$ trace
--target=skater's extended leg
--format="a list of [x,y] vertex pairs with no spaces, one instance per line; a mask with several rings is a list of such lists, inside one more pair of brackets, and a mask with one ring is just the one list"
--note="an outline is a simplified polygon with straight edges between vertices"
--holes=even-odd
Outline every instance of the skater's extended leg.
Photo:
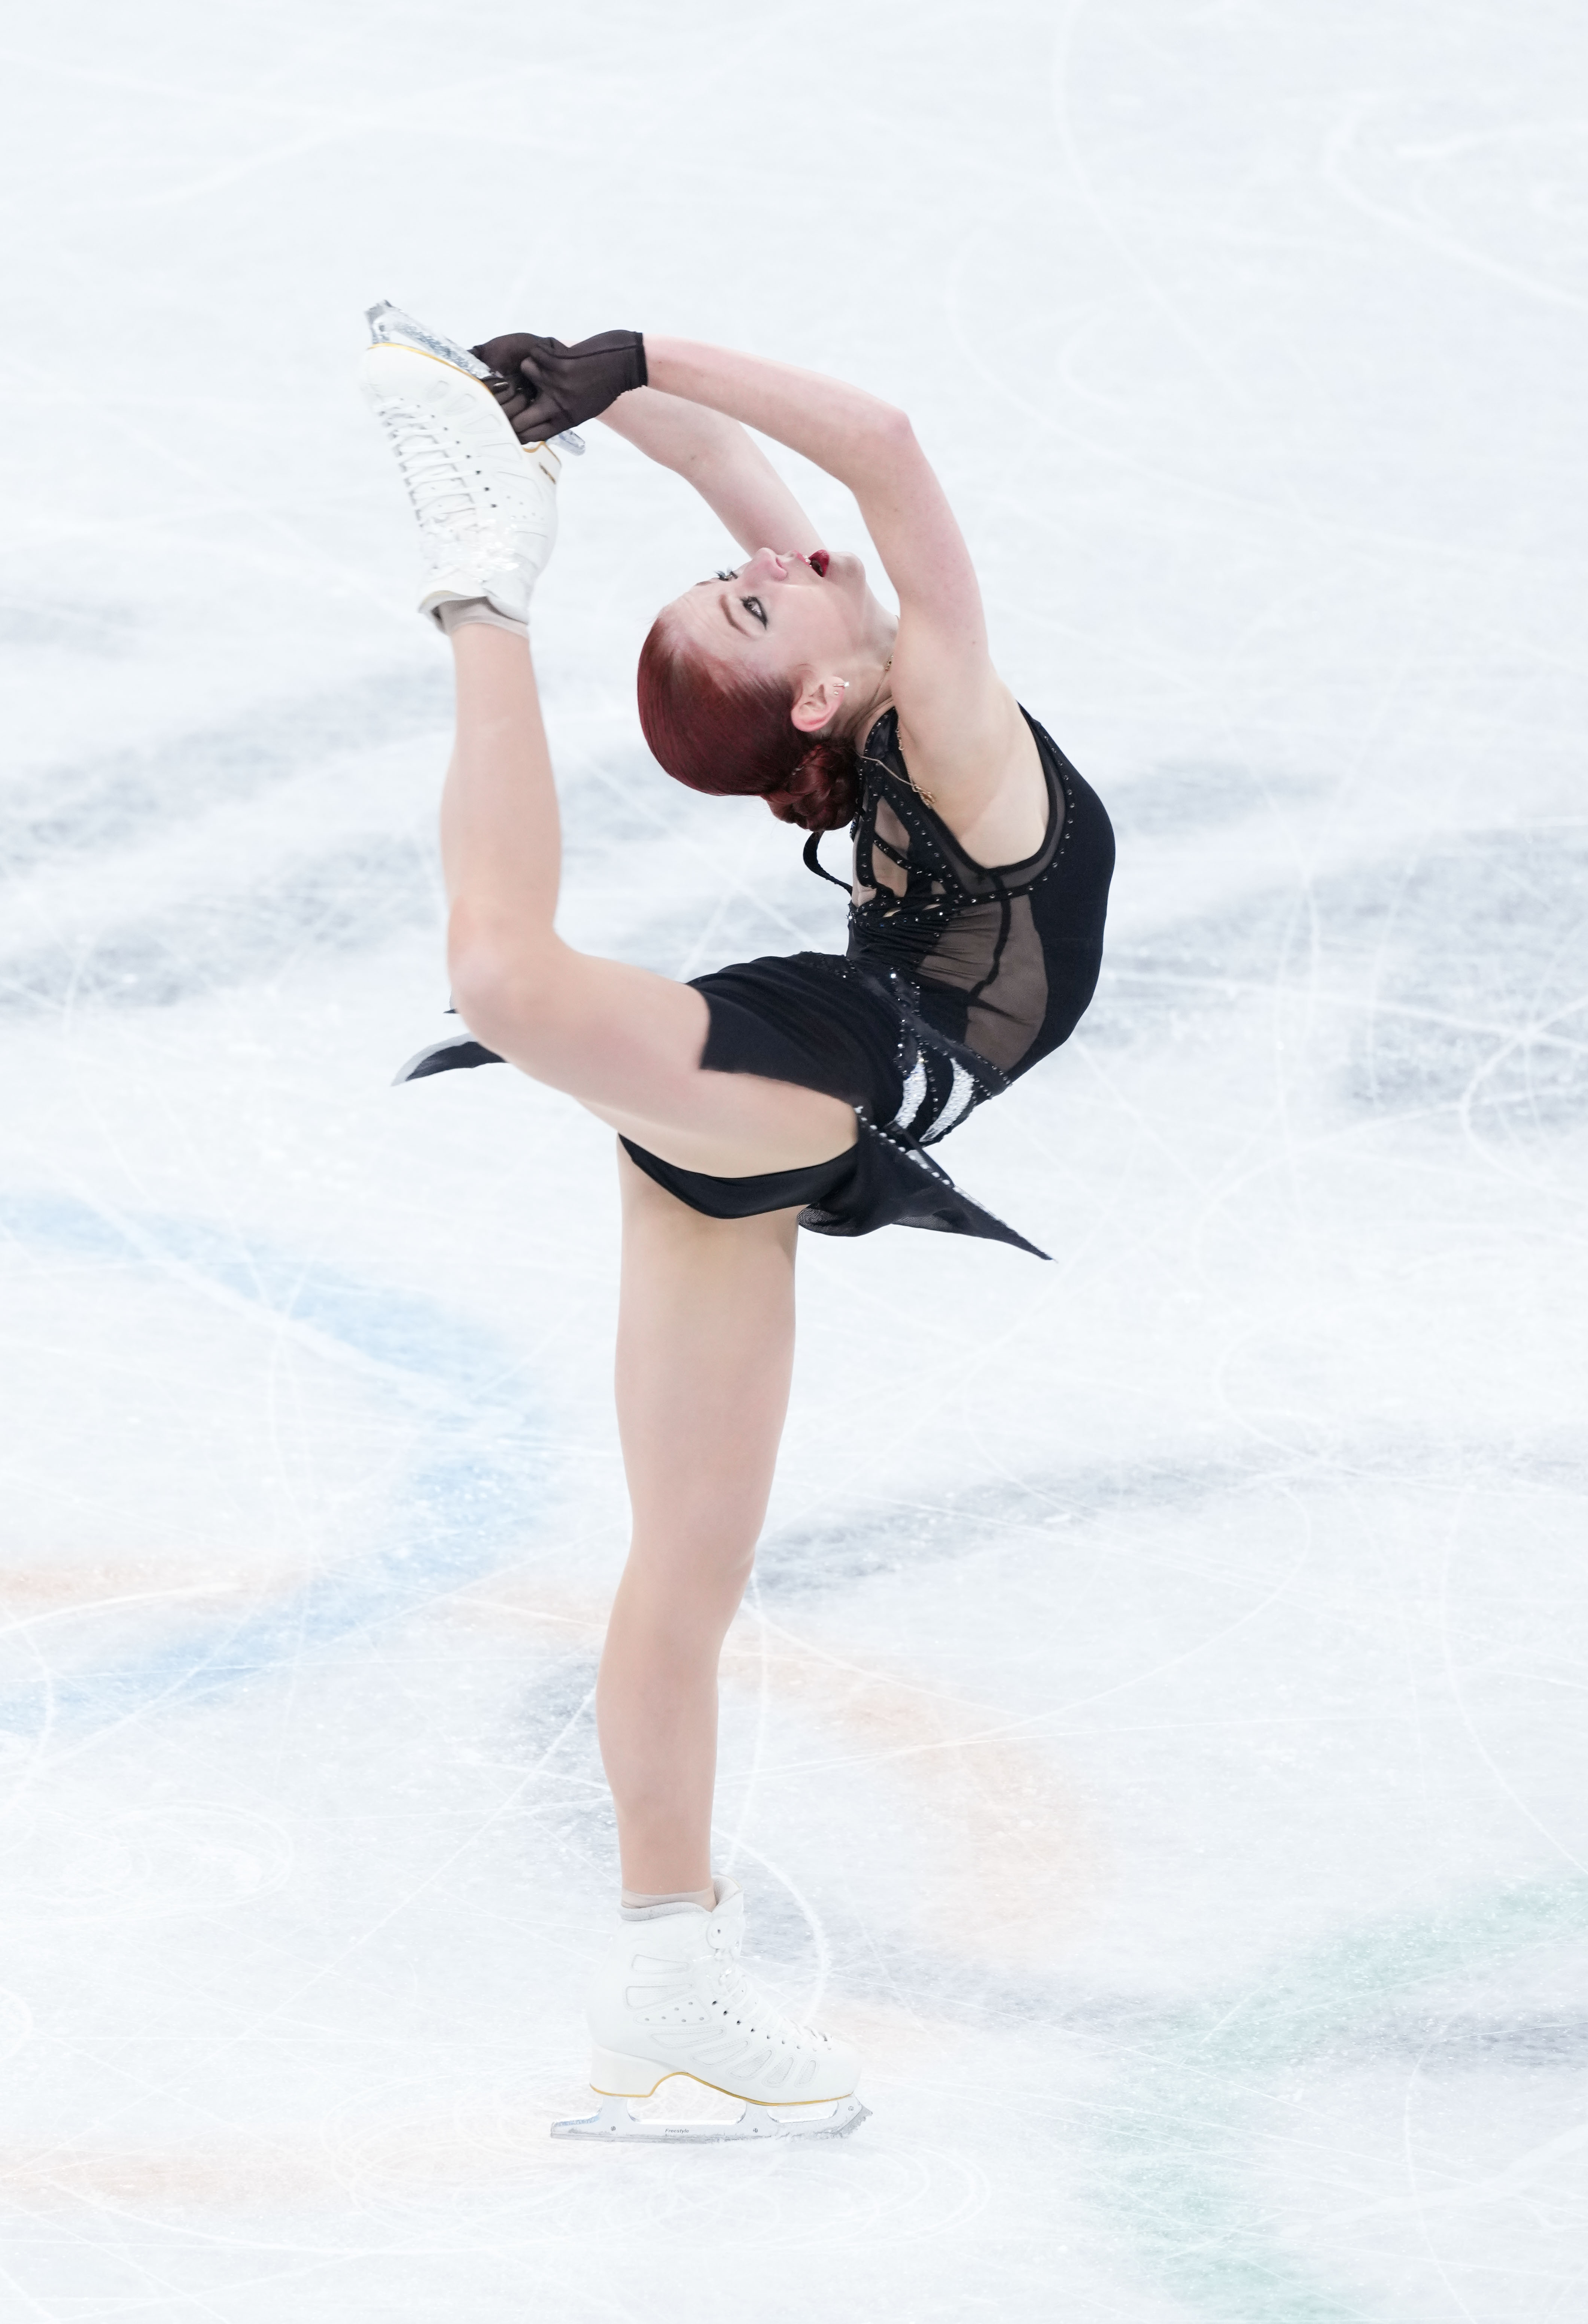
[[456,672],[455,744],[441,802],[440,841],[448,898],[472,934],[503,911],[511,912],[516,941],[527,957],[539,958],[554,945],[553,925],[560,877],[560,824],[556,789],[529,642],[501,629],[470,622],[449,631]]
[[620,1154],[623,1207],[623,1268],[616,1376],[619,1425],[632,1510],[632,1549],[613,1609],[597,1693],[601,1748],[616,1806],[624,1887],[651,1895],[708,1889],[720,1647],[747,1582],[766,1507],[788,1399],[794,1342],[794,1259],[798,1213],[789,1210],[736,1222],[707,1219],[682,1205]]
[[456,1004],[473,1035],[537,1079],[567,1092],[625,1134],[675,1165],[722,1176],[751,1175],[816,1164],[849,1148],[857,1135],[854,1111],[835,1097],[752,1074],[704,1072],[700,1065],[708,1024],[706,1001],[693,987],[633,966],[578,953],[555,934],[560,841],[555,786],[528,644],[503,630],[466,623],[450,632],[457,670],[457,741],[442,801],[442,844],[450,908],[448,956]]

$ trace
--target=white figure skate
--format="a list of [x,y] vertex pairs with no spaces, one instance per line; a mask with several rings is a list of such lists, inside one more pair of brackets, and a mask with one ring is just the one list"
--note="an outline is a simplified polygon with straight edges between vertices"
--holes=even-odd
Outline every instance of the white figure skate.
[[[796,2136],[835,2138],[849,2135],[870,2113],[854,2094],[862,2061],[853,2047],[792,2021],[751,1982],[738,1960],[743,1932],[743,1898],[735,1884],[718,1877],[715,1912],[694,1904],[662,1909],[652,1917],[626,1917],[596,1967],[586,1997],[594,2045],[592,2086],[602,2105],[595,2116],[553,2124],[553,2137],[679,2143]],[[674,2077],[742,2103],[737,2117],[700,2122],[642,2119],[633,2114],[632,2101],[649,2098]]]
[[[471,376],[488,382],[502,380],[470,351],[404,313],[388,301],[379,302],[365,311],[373,342],[398,344],[434,356]],[[571,428],[548,439],[559,452],[582,456],[586,449],[583,437]]]
[[418,610],[434,621],[448,600],[482,598],[512,621],[527,622],[531,595],[556,541],[559,456],[547,445],[522,446],[485,381],[486,369],[465,351],[437,352],[451,346],[388,309],[369,310],[374,340],[361,360],[359,383],[392,442],[420,530],[427,571]]

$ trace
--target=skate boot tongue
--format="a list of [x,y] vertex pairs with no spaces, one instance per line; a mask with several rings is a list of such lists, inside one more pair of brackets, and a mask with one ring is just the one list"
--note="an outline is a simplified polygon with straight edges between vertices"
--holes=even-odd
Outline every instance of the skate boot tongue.
[[742,1948],[744,1931],[744,1903],[743,1892],[735,1883],[718,1877],[716,1881],[717,1904],[707,1923],[708,1940],[714,1950],[730,1950],[735,1953]]

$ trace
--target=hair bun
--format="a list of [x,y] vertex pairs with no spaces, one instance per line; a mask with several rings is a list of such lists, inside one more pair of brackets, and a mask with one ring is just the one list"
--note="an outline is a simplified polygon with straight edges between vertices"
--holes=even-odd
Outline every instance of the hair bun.
[[763,794],[774,815],[814,833],[841,828],[852,822],[859,808],[861,788],[859,760],[853,743],[845,737],[824,737],[809,745],[784,782]]
[[735,669],[725,673],[705,655],[697,639],[679,637],[676,608],[659,614],[642,647],[636,680],[640,717],[646,742],[658,761],[674,779],[706,795],[762,798],[780,818],[815,832],[838,829],[854,819],[862,795],[861,766],[853,740],[829,731],[813,737],[796,725],[792,715],[799,697],[791,681]]

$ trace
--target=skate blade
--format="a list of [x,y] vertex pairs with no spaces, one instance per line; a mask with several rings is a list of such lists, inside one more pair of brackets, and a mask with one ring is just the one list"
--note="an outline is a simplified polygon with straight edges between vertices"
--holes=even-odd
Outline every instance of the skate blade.
[[458,1035],[430,1043],[411,1056],[393,1077],[392,1087],[448,1070],[474,1067],[503,1059],[466,1035]]
[[[495,376],[471,351],[451,341],[447,336],[420,324],[388,301],[381,301],[365,311],[373,343],[405,346],[430,355],[477,379],[487,382]],[[549,440],[557,447],[581,456],[586,447],[577,430],[570,429]]]
[[603,2095],[597,2114],[552,2124],[552,2137],[614,2143],[700,2144],[752,2139],[836,2139],[848,2136],[872,2112],[854,2095],[835,2102],[832,2112],[811,2118],[815,2109],[801,2107],[792,2119],[779,2116],[772,2108],[746,2100],[737,2118],[694,2123],[635,2116],[630,2098]]

